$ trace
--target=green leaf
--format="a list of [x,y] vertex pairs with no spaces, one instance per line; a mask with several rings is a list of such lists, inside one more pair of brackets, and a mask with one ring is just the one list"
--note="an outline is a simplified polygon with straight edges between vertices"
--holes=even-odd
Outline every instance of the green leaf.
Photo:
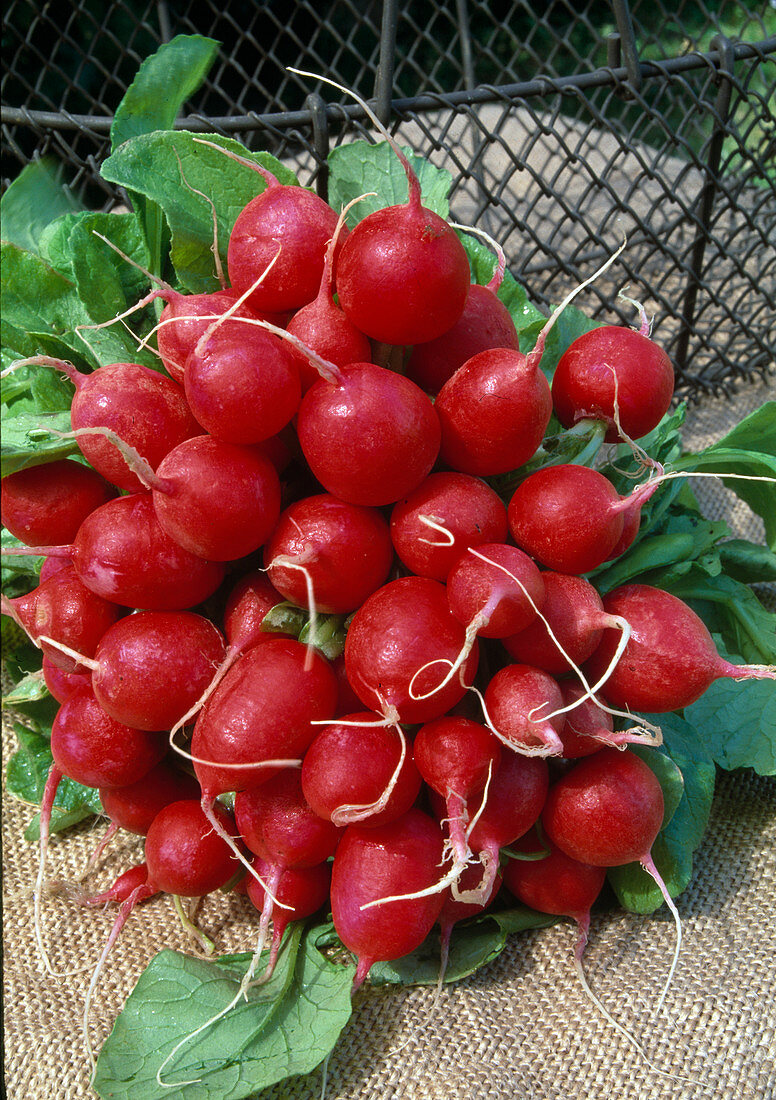
[[743,539],[730,539],[720,544],[718,548],[724,572],[735,579],[747,584],[776,582],[776,554],[767,548]]
[[152,55],[144,60],[116,110],[111,128],[111,145],[112,151],[132,137],[154,131],[171,129],[183,105],[200,86],[215,60],[220,44],[216,40],[198,35],[179,35],[163,45]]
[[71,192],[62,182],[62,169],[53,158],[41,158],[28,163],[7,189],[0,202],[0,216],[2,220],[2,239],[34,253],[38,252],[41,233],[51,221],[61,215],[78,210],[81,205]]
[[725,522],[715,522],[704,520],[698,513],[671,514],[663,525],[663,533],[641,539],[612,564],[605,565],[593,572],[597,589],[603,594],[638,577],[645,583],[658,585],[663,587],[683,572],[676,569],[678,563],[692,562],[707,554],[730,530]]
[[88,306],[79,296],[76,284],[38,257],[13,245],[2,243],[3,284],[3,320],[11,325],[13,333],[24,333],[25,347],[17,349],[29,356],[41,353],[70,359],[69,351],[81,359],[85,359],[94,367],[105,363],[132,361],[136,348],[135,342],[121,325],[99,330],[77,330],[79,326],[91,324],[95,319]]
[[[79,296],[95,322],[110,320],[141,298],[148,291],[148,277],[136,267],[126,261],[97,235],[105,237],[137,264],[148,268],[149,257],[141,227],[134,213],[85,212],[65,216],[49,225],[40,242],[44,258],[57,270],[75,283]],[[154,364],[159,361],[147,354]]]
[[[19,749],[8,759],[6,780],[8,792],[23,801],[34,804],[40,804],[50,768],[53,761],[48,738],[41,733],[32,730],[18,723],[14,723]],[[84,815],[102,813],[98,790],[83,786],[68,778],[63,778],[59,785],[54,802],[55,806],[64,811],[84,811]]]
[[[675,713],[647,716],[648,720],[660,726],[663,732],[665,750],[681,772],[684,784],[684,793],[668,824],[659,834],[652,848],[652,856],[671,896],[676,897],[686,888],[692,876],[693,853],[700,843],[709,818],[715,783],[715,767],[704,745],[701,731]],[[662,894],[651,876],[636,862],[608,870],[607,875],[621,904],[632,912],[645,914],[653,912],[663,904]]]
[[73,454],[78,448],[74,439],[62,440],[53,435],[46,435],[44,430],[51,429],[60,432],[70,432],[70,411],[52,414],[40,415],[34,412],[21,414],[7,419],[3,429],[3,441],[0,447],[0,468],[2,477],[28,467],[63,458]]
[[[217,213],[219,250],[225,265],[228,240],[236,218],[247,202],[265,189],[264,181],[258,173],[196,140],[203,136],[183,131],[161,131],[132,138],[117,149],[102,165],[102,174],[105,179],[143,195],[162,209],[172,234],[172,261],[181,284],[192,294],[219,290],[211,248],[213,241],[213,224],[211,207],[205,198],[189,189],[196,188],[212,199]],[[251,153],[235,140],[215,135],[204,135],[206,139],[268,169],[283,183],[297,183],[295,175],[268,153]],[[190,187],[183,185],[182,172]]]
[[[353,207],[349,213],[347,223],[352,227],[370,213],[389,206],[407,203],[408,187],[406,173],[388,142],[372,144],[362,139],[334,148],[329,154],[329,203],[336,210],[343,208],[346,204],[359,196],[374,192]],[[445,219],[449,216],[448,196],[452,180],[449,172],[434,166],[428,161],[403,148],[420,184],[423,205]]]
[[49,698],[49,693],[41,671],[39,670],[27,674],[12,687],[2,700],[3,706],[8,707],[17,707],[44,699]]
[[684,576],[666,583],[658,579],[658,585],[691,604],[710,630],[721,635],[728,651],[740,654],[747,663],[776,664],[776,616],[763,607],[752,589],[729,576],[723,575],[709,577],[698,564],[694,563]]
[[[3,527],[0,536],[0,544],[5,552],[2,556],[2,584],[3,592],[8,593],[8,585],[17,578],[28,577],[30,581],[27,592],[36,586],[39,580],[40,570],[44,557],[39,555],[31,554],[8,554],[8,550],[21,548],[24,544]],[[12,621],[4,619],[4,623]]]
[[[454,927],[451,936],[448,962],[444,982],[455,982],[471,974],[497,957],[504,948],[509,934],[533,928],[547,927],[557,922],[557,917],[539,913],[519,905],[513,909],[499,913],[488,913]],[[401,958],[388,962],[376,962],[369,971],[369,983],[378,986],[393,984],[412,985],[436,985],[439,979],[441,952],[439,932],[435,929],[417,950]]]
[[[237,1006],[183,1048],[164,1069],[163,1081],[168,1084],[196,1079],[198,1084],[182,1088],[159,1087],[155,1076],[163,1061],[180,1041],[227,1006],[234,997],[249,961],[249,954],[208,962],[166,950],[155,957],[140,977],[99,1056],[93,1085],[98,1095],[116,1100],[159,1100],[163,1098],[229,1100],[250,1096],[289,1076],[311,1072],[333,1048],[351,1012],[352,967],[330,963],[317,949],[314,931],[303,938],[299,922],[288,930],[273,977],[266,984],[253,987]],[[268,961],[265,951],[258,972]]]
[[[94,816],[94,811],[86,805],[80,805],[69,811],[60,809],[55,806],[52,810],[48,830],[49,834],[54,834],[64,832],[73,826],[90,817]],[[40,814],[37,813],[24,831],[24,840],[33,843],[40,840]]]
[[760,775],[776,775],[776,683],[772,680],[757,680],[737,681],[729,679],[721,679],[714,682],[697,701],[685,710],[685,718],[701,733],[711,756],[718,765],[728,771],[750,766]]

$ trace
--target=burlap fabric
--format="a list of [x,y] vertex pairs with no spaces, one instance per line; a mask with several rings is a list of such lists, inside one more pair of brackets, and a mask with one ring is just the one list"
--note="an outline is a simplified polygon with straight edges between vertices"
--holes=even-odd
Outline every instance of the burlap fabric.
[[[640,1039],[654,1068],[586,1000],[573,970],[574,928],[568,923],[514,937],[498,960],[469,979],[447,989],[432,1012],[433,991],[425,989],[358,993],[352,1018],[330,1060],[326,1090],[329,1100],[409,1098],[416,1100],[566,1100],[583,1096],[622,1100],[769,1100],[776,1091],[776,781],[747,772],[720,775],[709,830],[696,858],[693,882],[678,901],[685,934],[680,963],[661,1016],[653,1013],[675,944],[674,926],[665,909],[649,919],[617,911],[594,916],[584,964],[592,986],[617,1020]],[[33,933],[31,891],[37,863],[35,848],[20,838],[34,810],[6,796],[3,817],[6,1084],[12,1100],[80,1100],[91,1095],[80,1022],[88,978],[114,919],[111,912],[84,911],[61,897],[47,899],[44,908],[44,936],[55,968],[76,973],[58,980],[43,974]],[[97,1050],[144,966],[161,947],[188,948],[170,898],[158,898],[135,910],[107,961],[89,1018],[90,1035]],[[721,436],[731,425],[775,392],[772,382],[745,388],[733,401],[709,400],[691,410],[685,438],[694,449]],[[256,915],[243,899],[218,897],[205,900],[197,920],[223,951],[249,950],[255,937]],[[105,826],[93,826],[54,840],[49,857],[52,877],[74,878]],[[746,507],[732,504],[722,491],[705,486],[698,490],[710,519],[725,516],[740,534],[757,539],[761,530]],[[140,841],[124,837],[111,848],[88,884],[101,889],[141,854]],[[321,1071],[306,1079],[282,1083],[262,1094],[262,1100],[313,1100],[321,1095]],[[13,751],[5,723],[4,752]],[[761,592],[773,607],[773,592]]]

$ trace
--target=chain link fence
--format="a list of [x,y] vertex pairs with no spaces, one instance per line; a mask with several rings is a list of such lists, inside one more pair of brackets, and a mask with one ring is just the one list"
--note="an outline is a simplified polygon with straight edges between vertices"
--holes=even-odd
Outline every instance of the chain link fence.
[[208,0],[79,0],[67,6],[10,0],[5,11],[2,141],[4,187],[30,159],[50,154],[63,163],[66,182],[92,206],[110,208],[123,197],[99,176],[114,111],[143,58],[178,33],[208,34],[222,43],[219,59],[178,125],[236,135],[251,148],[265,148],[299,167],[302,180],[326,193],[326,151],[338,144],[371,134],[360,110],[344,95],[288,72],[289,64],[322,73],[374,100],[378,112],[406,144],[452,172],[451,217],[489,230],[505,248],[511,271],[546,310],[628,236],[615,283],[602,281],[587,290],[583,308],[606,320],[634,323],[633,309],[615,296],[622,285],[655,316],[653,333],[675,359],[679,395],[732,391],[738,378],[761,377],[774,367],[776,297],[776,6],[743,0],[549,0],[409,0],[336,0],[321,4]]

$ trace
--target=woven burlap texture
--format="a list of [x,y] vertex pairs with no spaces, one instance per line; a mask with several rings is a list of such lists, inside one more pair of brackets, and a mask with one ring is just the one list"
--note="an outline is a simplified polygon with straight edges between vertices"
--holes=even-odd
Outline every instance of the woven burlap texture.
[[[660,1016],[653,1014],[675,945],[674,925],[665,909],[649,918],[616,911],[594,916],[584,964],[592,987],[614,1016],[646,1048],[651,1064],[586,999],[573,969],[575,930],[569,922],[513,937],[500,958],[467,980],[446,989],[435,1008],[431,989],[358,993],[353,1014],[330,1060],[326,1088],[327,1100],[471,1100],[565,1100],[584,1096],[617,1100],[767,1100],[776,1094],[776,781],[747,772],[720,775],[708,832],[696,856],[692,883],[678,901],[684,937],[679,966]],[[43,935],[56,970],[77,972],[59,980],[43,974],[33,929],[31,891],[37,865],[36,848],[20,839],[35,810],[5,796],[3,815],[6,1085],[12,1100],[79,1100],[91,1096],[81,1026],[85,990],[113,920],[113,912],[85,911],[60,896],[45,900]],[[135,911],[107,960],[90,1013],[88,1029],[97,1050],[144,966],[163,947],[189,950],[170,898],[157,898]],[[693,450],[715,439],[774,392],[772,382],[746,388],[732,401],[708,400],[691,410],[684,439]],[[255,937],[256,915],[244,898],[206,898],[197,920],[223,951],[250,950]],[[67,881],[79,874],[105,823],[55,838],[49,856],[51,877]],[[761,528],[746,508],[706,483],[697,491],[709,518],[726,518],[739,535],[761,539]],[[122,869],[141,858],[141,841],[125,836],[111,848],[87,883],[96,890],[106,887]],[[261,1100],[318,1100],[322,1079],[320,1072],[266,1089]],[[4,724],[4,753],[14,750],[7,720]]]

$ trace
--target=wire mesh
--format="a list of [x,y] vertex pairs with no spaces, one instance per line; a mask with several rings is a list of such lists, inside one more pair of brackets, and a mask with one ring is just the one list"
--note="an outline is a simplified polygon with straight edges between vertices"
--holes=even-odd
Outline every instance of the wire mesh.
[[736,378],[763,373],[773,366],[776,284],[776,10],[738,0],[612,0],[442,0],[434,4],[419,0],[332,0],[330,4],[188,0],[79,0],[66,7],[11,0],[5,12],[2,141],[4,187],[31,158],[51,154],[66,166],[67,182],[93,206],[109,208],[121,198],[98,174],[109,147],[110,119],[143,58],[176,33],[208,34],[222,43],[219,57],[181,124],[237,134],[250,148],[264,148],[303,167],[302,182],[323,184],[307,96],[318,91],[329,105],[323,117],[330,146],[371,133],[345,96],[286,71],[290,64],[321,72],[370,97],[390,96],[390,125],[405,143],[451,171],[451,210],[456,220],[480,225],[500,239],[512,271],[545,309],[583,278],[628,235],[617,281],[594,284],[582,308],[609,320],[633,321],[632,309],[615,296],[622,283],[655,314],[654,333],[677,360],[679,395],[729,390]]

